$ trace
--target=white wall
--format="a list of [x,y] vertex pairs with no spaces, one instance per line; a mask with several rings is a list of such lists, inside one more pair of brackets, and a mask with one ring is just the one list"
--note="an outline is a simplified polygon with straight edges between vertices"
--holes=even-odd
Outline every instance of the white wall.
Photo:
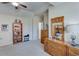
[[43,29],[47,29],[46,23],[48,26],[48,11],[46,11],[43,15],[43,21],[44,25],[43,23]]
[[[51,25],[50,20],[51,18],[60,16],[64,16],[64,26],[65,26],[69,24],[74,24],[79,23],[79,3],[78,2],[74,3],[76,2],[67,3],[69,2],[65,3],[64,3],[56,7],[49,7],[48,11],[49,9],[49,17],[48,15],[49,19],[49,24],[50,22],[49,26],[49,30],[51,30],[51,28],[50,23]],[[68,35],[65,31],[65,41],[70,41],[70,38],[69,40]],[[49,31],[49,34],[52,34],[51,33],[51,31]],[[50,35],[48,35],[50,36],[52,35]]]
[[[23,22],[23,35],[26,34],[30,34],[30,40],[32,40],[32,18],[33,18],[32,14],[27,15],[29,14],[27,14],[23,16],[24,15],[18,15],[14,16],[16,15],[4,14],[0,14],[0,46],[11,44],[13,43],[12,39],[13,41],[12,34],[12,24],[15,20],[16,19],[21,19]],[[1,24],[8,24],[8,31],[5,32],[1,31]]]
[[38,15],[33,17],[33,40],[41,39],[38,37],[40,36],[39,33],[39,23],[45,23],[43,24],[42,24],[42,28],[40,29],[47,29],[46,24],[48,24],[48,15],[46,11],[42,16],[43,16],[43,20],[42,22],[42,17]]
[[50,39],[52,38],[51,33],[51,19],[53,16],[53,11],[54,13],[53,8],[53,6],[49,6],[48,11],[48,25],[49,29],[48,27],[49,33],[48,35]]
[[33,23],[33,40],[38,40],[39,38],[39,23],[41,19],[42,18],[38,16],[34,16],[33,21],[32,25]]

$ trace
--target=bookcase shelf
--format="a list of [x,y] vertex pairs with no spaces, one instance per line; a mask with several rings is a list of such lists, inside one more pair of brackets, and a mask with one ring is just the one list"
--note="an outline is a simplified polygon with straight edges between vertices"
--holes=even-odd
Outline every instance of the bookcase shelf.
[[15,20],[15,21],[12,26],[13,26],[13,42],[14,44],[20,42],[22,42],[23,38],[21,37],[23,36],[22,33],[23,33],[22,28],[22,24],[21,20],[16,21],[18,20]]

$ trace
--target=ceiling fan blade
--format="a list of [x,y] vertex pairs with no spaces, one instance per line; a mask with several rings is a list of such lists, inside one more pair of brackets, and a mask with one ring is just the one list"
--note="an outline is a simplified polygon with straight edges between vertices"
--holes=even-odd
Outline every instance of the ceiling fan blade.
[[18,4],[21,6],[25,8],[27,8],[27,6],[22,4]]
[[2,2],[2,4],[8,4],[10,2]]

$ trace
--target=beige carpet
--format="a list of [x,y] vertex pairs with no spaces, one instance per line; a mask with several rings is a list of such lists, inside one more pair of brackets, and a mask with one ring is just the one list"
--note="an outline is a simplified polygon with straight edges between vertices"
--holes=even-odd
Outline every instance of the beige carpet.
[[37,40],[33,40],[31,41],[25,42],[12,45],[11,45],[0,47],[0,56],[49,56],[45,51],[44,53],[43,47],[39,41]]

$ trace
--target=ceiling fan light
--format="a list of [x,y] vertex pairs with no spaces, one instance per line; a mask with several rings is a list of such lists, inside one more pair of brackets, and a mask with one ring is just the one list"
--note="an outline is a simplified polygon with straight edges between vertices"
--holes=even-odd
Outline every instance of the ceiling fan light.
[[16,2],[12,2],[13,7],[14,6],[18,6],[19,4]]

